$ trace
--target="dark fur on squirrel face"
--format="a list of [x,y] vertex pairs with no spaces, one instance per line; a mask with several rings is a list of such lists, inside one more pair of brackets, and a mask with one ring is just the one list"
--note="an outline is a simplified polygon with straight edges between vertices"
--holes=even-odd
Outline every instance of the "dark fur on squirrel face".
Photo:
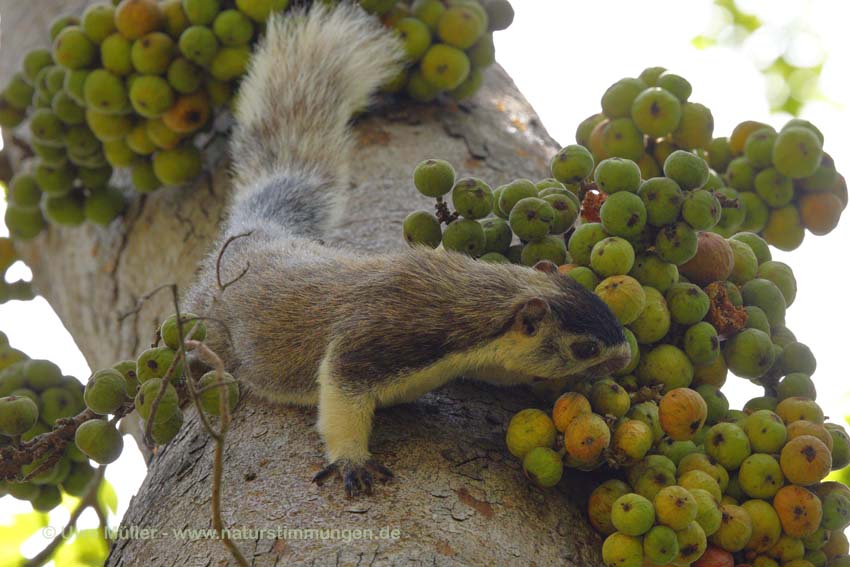
[[550,275],[557,288],[556,292],[544,298],[531,300],[522,306],[517,316],[519,329],[531,337],[539,335],[537,348],[526,355],[535,360],[529,366],[538,369],[532,373],[541,377],[558,378],[578,376],[596,379],[626,367],[632,357],[620,323],[602,300],[569,277],[555,273]]

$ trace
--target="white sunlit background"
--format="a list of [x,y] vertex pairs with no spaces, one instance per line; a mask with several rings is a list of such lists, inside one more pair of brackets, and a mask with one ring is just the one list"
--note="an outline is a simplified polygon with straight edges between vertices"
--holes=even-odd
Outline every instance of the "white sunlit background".
[[[845,27],[850,19],[850,3],[825,0],[738,1],[737,6],[742,12],[756,14],[764,24],[741,43],[730,13],[708,0],[621,1],[513,0],[516,16],[512,27],[496,35],[497,57],[536,110],[552,136],[562,145],[574,143],[575,128],[583,118],[600,111],[599,99],[607,87],[620,78],[636,76],[647,66],[663,66],[686,77],[693,85],[691,100],[707,105],[713,112],[716,136],[728,136],[736,124],[746,119],[766,122],[779,128],[790,115],[770,112],[790,96],[809,98],[799,116],[815,123],[825,133],[825,149],[834,157],[838,171],[850,172],[850,89],[846,80],[850,62],[850,35]],[[774,257],[793,267],[800,289],[786,321],[799,340],[809,345],[817,357],[818,401],[834,422],[849,413],[846,353],[850,306],[847,287],[850,220],[846,221],[825,238],[808,235],[800,248],[789,254],[773,250]],[[90,368],[47,302],[39,298],[29,302],[11,302],[0,306],[0,329],[8,335],[11,344],[34,358],[46,358],[58,363],[64,372],[86,380]],[[145,474],[145,465],[133,441],[126,439],[124,455],[106,471],[118,495],[118,510],[109,522],[116,526]],[[797,73],[787,83],[760,70],[780,56],[798,68],[822,66],[819,82],[806,72]],[[762,392],[747,381],[731,376],[723,390],[735,408]],[[4,496],[0,501],[0,532],[14,514],[29,511],[29,505]],[[50,524],[61,528],[68,519],[68,510],[61,507],[51,514]],[[29,557],[38,552],[47,541],[35,536],[22,549]],[[30,277],[27,268],[17,263],[7,276],[10,281]],[[97,519],[90,509],[79,521],[80,528],[96,527]],[[698,49],[695,44],[705,45],[715,40],[717,45]],[[0,192],[0,214],[6,209]],[[0,222],[0,235],[8,234]]]

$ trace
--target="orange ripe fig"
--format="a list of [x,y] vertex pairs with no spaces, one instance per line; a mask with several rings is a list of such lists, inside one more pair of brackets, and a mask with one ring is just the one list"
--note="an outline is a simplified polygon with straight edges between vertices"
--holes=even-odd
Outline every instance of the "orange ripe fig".
[[616,429],[614,433],[612,446],[616,455],[624,459],[626,463],[635,463],[644,457],[652,446],[654,438],[652,430],[647,424],[642,421],[632,419],[623,421]]
[[755,121],[745,121],[740,123],[734,128],[729,140],[729,148],[734,156],[743,154],[745,144],[749,136],[754,132],[763,128],[769,128],[769,125]]
[[707,416],[707,406],[703,398],[695,391],[688,388],[676,388],[667,393],[659,403],[659,416],[662,429],[672,439],[676,441],[682,441],[690,439],[702,428]]
[[210,106],[208,97],[204,91],[199,91],[195,93],[179,97],[172,107],[162,116],[163,123],[171,130],[178,133],[190,133],[197,130],[206,124],[210,114]]
[[780,464],[783,473],[790,482],[801,485],[812,485],[824,479],[830,472],[832,464],[831,453],[825,444],[818,438],[810,435],[803,435],[789,440],[781,451]]
[[128,39],[137,39],[153,31],[160,29],[164,23],[163,14],[156,0],[122,0],[115,10],[115,24],[119,32]]
[[610,446],[611,436],[610,430],[604,419],[598,415],[591,413],[580,415],[573,419],[564,436],[564,447],[570,457],[585,465],[593,464],[602,456],[602,452]]
[[630,492],[631,490],[628,484],[616,479],[611,479],[598,486],[591,494],[588,501],[588,516],[593,527],[600,533],[604,535],[609,535],[616,531],[611,519],[611,512],[613,507],[613,503],[620,497]]
[[779,490],[773,499],[773,506],[779,516],[784,532],[791,537],[800,538],[810,535],[816,531],[822,521],[822,508],[821,501],[810,491],[800,486],[794,485],[788,485]]
[[734,266],[734,256],[731,246],[726,239],[716,233],[706,232],[700,232],[698,236],[698,246],[696,255],[679,267],[679,271],[692,282],[701,286],[705,286],[712,282],[726,280],[730,275]]
[[555,403],[552,412],[552,418],[558,431],[565,432],[570,422],[579,415],[591,413],[591,405],[586,397],[576,392],[567,392],[559,397]]
[[788,440],[805,435],[814,436],[823,442],[831,452],[834,444],[834,440],[824,425],[804,420],[798,420],[787,425],[787,434]]
[[825,235],[832,231],[837,225],[843,208],[843,204],[837,195],[830,193],[811,193],[801,197],[799,204],[800,215],[804,226],[811,232],[816,235]]
[[804,420],[816,423],[824,423],[824,417],[823,411],[815,401],[800,397],[791,397],[783,400],[776,407],[775,413],[780,416],[786,425],[799,420]]
[[731,553],[710,545],[702,556],[702,557],[692,564],[692,567],[735,567],[734,559]]

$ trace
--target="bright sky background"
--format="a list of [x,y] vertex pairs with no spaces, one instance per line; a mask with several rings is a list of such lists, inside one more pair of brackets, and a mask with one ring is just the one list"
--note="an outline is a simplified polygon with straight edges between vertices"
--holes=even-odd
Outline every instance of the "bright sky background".
[[[787,117],[770,115],[763,78],[753,65],[753,58],[781,54],[784,30],[804,17],[817,37],[793,48],[802,59],[818,44],[828,55],[822,74],[822,89],[831,101],[811,103],[802,116],[814,122],[825,134],[825,148],[834,157],[839,170],[850,174],[850,89],[845,76],[850,66],[850,37],[845,26],[850,19],[850,3],[827,0],[769,0],[739,2],[743,10],[751,7],[769,24],[745,52],[719,48],[698,51],[689,42],[718,21],[710,0],[603,1],[515,0],[516,18],[512,27],[496,36],[498,58],[539,114],[543,123],[562,146],[574,142],[575,128],[582,119],[599,111],[599,99],[607,87],[620,78],[637,75],[644,67],[661,65],[686,77],[694,85],[692,99],[713,109],[716,137],[730,134],[735,124],[746,119],[763,120],[779,128]],[[790,255],[774,251],[774,257],[793,266],[800,290],[787,318],[788,325],[814,352],[818,360],[817,382],[820,404],[835,421],[850,411],[846,355],[850,304],[844,293],[850,294],[847,246],[850,242],[850,220],[846,220],[827,237],[807,236],[803,246]],[[0,304],[0,329],[8,335],[12,344],[35,358],[50,358],[66,372],[85,380],[90,372],[72,339],[45,301],[39,298],[32,302]],[[127,439],[122,457],[108,468],[107,476],[119,493],[118,521],[144,476],[144,464],[133,442]],[[760,392],[748,382],[731,376],[724,390],[735,408]],[[29,505],[4,496],[0,510],[0,522],[8,521],[11,514],[29,510]],[[67,510],[55,511],[50,524],[61,527],[67,519]],[[80,520],[81,527],[95,527],[96,519],[90,511]],[[36,537],[25,550],[34,554],[47,542]],[[9,278],[28,277],[28,271],[19,265],[10,272]],[[0,194],[0,214],[5,210]],[[0,236],[6,229],[0,222]]]

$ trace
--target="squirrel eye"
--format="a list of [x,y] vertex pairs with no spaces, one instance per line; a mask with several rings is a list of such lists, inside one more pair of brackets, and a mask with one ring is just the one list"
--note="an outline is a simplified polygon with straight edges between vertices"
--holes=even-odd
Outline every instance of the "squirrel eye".
[[575,358],[582,360],[591,358],[595,356],[599,353],[599,347],[596,342],[588,341],[583,341],[572,344],[570,348]]

